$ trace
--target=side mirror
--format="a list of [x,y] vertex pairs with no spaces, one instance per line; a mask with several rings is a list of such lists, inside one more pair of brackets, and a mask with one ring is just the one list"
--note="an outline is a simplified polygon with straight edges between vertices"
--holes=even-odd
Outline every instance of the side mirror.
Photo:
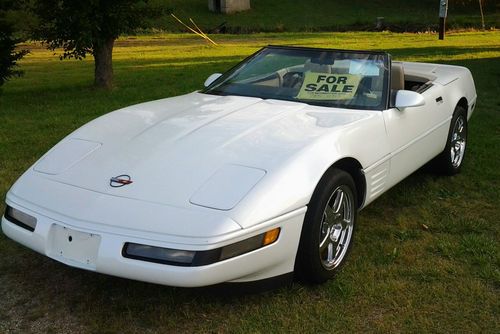
[[204,86],[207,87],[209,86],[221,76],[223,75],[220,73],[214,73],[208,77],[204,83]]
[[418,93],[413,91],[403,90],[399,90],[396,94],[395,102],[394,107],[395,107],[400,110],[406,108],[413,107],[422,106],[426,103],[422,95]]

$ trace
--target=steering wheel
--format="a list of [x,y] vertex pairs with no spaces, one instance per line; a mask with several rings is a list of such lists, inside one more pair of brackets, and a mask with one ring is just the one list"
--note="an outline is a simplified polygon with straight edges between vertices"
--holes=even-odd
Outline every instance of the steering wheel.
[[282,87],[287,88],[300,88],[301,85],[303,80],[303,73],[301,72],[289,72],[284,75],[283,76],[283,80]]

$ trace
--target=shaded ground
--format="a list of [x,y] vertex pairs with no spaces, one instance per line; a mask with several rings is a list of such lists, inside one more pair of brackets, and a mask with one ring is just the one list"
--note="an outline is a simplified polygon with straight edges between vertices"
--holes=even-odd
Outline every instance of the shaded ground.
[[[307,31],[323,31],[374,30],[377,17],[384,17],[384,28],[393,31],[419,31],[436,30],[438,25],[439,2],[435,0],[334,0],[310,0],[306,1],[286,0],[251,0],[251,11],[227,15],[212,13],[208,11],[207,1],[199,0],[169,0],[168,4],[173,10],[175,14],[187,21],[191,16],[204,30],[209,30],[225,22],[228,32],[237,33],[260,32]],[[460,28],[481,27],[480,11],[477,1],[450,0],[447,23],[449,28],[455,29]],[[487,0],[484,10],[486,27],[499,27],[500,19],[500,10],[495,1]],[[156,27],[165,29],[169,31],[185,31],[182,27],[169,18],[163,18],[154,23]]]

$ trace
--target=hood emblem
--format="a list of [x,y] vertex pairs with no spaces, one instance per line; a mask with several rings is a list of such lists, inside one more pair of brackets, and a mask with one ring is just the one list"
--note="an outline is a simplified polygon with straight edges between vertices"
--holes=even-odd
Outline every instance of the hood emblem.
[[118,175],[120,176],[111,177],[110,180],[110,186],[113,187],[122,187],[129,184],[133,183],[130,176],[128,175]]

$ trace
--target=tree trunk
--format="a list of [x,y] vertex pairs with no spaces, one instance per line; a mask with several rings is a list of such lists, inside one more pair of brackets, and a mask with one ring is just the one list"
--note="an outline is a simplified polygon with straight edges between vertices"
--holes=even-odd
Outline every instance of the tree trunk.
[[96,87],[109,89],[112,88],[113,82],[112,54],[115,38],[108,38],[94,43],[94,48],[93,52],[95,64],[95,79],[94,83]]
[[483,9],[483,0],[479,0],[479,4],[481,16],[482,29],[485,30],[485,25]]

